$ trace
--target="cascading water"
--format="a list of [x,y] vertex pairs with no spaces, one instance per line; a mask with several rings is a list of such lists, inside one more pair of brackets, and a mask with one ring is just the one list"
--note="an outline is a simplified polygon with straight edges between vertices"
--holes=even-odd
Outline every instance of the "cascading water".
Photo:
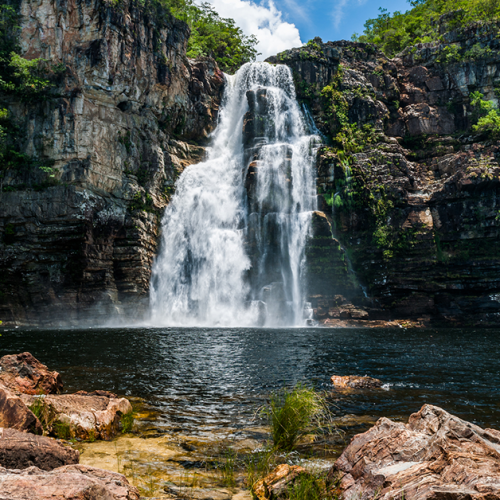
[[233,76],[228,77],[219,123],[206,161],[187,167],[177,181],[176,192],[167,208],[162,224],[162,239],[160,253],[154,265],[150,298],[152,323],[161,325],[236,326],[286,326],[303,325],[305,304],[302,287],[305,259],[305,245],[310,229],[311,212],[316,209],[316,193],[313,171],[315,154],[319,140],[316,135],[309,135],[295,97],[294,85],[289,68],[261,63],[251,63],[244,66]]

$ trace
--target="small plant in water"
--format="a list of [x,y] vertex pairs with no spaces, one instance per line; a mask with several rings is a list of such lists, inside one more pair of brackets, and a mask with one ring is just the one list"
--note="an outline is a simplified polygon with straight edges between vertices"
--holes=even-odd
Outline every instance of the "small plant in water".
[[133,412],[128,412],[130,413],[123,414],[121,417],[120,422],[121,420],[121,425],[122,433],[128,433],[132,432],[134,424],[134,416]]
[[321,422],[329,414],[324,397],[311,388],[299,383],[292,389],[283,389],[270,395],[270,403],[261,410],[261,414],[268,419],[270,426],[274,450],[292,451],[300,438],[314,427],[321,427]]
[[328,497],[324,479],[316,475],[308,474],[303,474],[298,477],[288,489],[287,500],[322,500]]
[[57,438],[67,440],[71,438],[71,429],[69,424],[64,422],[58,421],[53,425],[54,433],[55,434]]
[[236,469],[237,456],[236,452],[231,448],[226,448],[223,454],[223,461],[219,465],[219,470],[221,481],[225,486],[230,487],[236,487],[235,469]]

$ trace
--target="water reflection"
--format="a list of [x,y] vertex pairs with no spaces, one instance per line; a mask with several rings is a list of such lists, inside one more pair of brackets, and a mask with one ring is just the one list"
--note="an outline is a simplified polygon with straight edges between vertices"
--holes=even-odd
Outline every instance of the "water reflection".
[[161,414],[158,425],[168,428],[209,429],[224,426],[247,426],[251,423],[256,409],[271,390],[303,380],[314,383],[320,389],[331,389],[329,378],[333,374],[368,375],[379,378],[391,386],[390,391],[375,391],[331,397],[337,413],[405,418],[426,403],[436,404],[462,417],[484,426],[500,428],[500,329],[480,330],[435,330],[289,329],[164,329],[17,330],[3,329],[0,350],[0,355],[28,350],[44,363],[61,373],[67,391],[105,389],[125,395],[143,398]]

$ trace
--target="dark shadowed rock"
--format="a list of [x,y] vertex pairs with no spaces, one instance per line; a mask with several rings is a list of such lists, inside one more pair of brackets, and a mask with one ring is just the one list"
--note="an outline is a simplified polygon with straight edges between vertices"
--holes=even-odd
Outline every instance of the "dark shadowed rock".
[[0,383],[15,392],[29,394],[56,394],[62,392],[63,384],[59,373],[51,371],[28,352],[23,353],[3,356],[0,360]]
[[330,378],[335,388],[344,389],[365,389],[380,388],[383,384],[381,380],[367,376],[337,376],[335,375]]
[[43,430],[40,422],[30,409],[25,404],[20,397],[14,394],[4,387],[0,387],[0,427],[5,428],[12,428],[19,431],[32,432],[36,434],[42,434]]
[[424,405],[419,412],[412,415],[407,425],[382,418],[368,431],[353,438],[350,444],[334,465],[329,474],[330,480],[339,480],[344,499],[366,500],[376,498],[380,500],[400,499],[413,500],[492,500],[500,498],[500,431],[484,429],[460,419],[435,406]]
[[49,471],[64,465],[78,464],[79,460],[79,452],[71,448],[64,446],[59,442],[52,438],[21,432],[14,429],[10,429],[0,428],[0,465],[8,469],[24,469],[34,466],[44,470]]
[[43,471],[36,467],[31,467],[24,470],[9,470],[0,468],[0,499],[14,500],[136,500],[140,498],[137,488],[131,485],[123,475],[105,470],[79,465],[68,465],[56,469],[50,472]]

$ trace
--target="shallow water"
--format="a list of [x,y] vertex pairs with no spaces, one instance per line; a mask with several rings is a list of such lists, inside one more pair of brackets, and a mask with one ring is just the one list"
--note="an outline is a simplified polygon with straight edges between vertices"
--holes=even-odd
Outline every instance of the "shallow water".
[[[392,417],[403,420],[426,403],[438,405],[457,415],[480,425],[500,429],[500,329],[407,330],[403,329],[184,329],[180,328],[134,329],[107,328],[79,330],[49,330],[3,329],[0,341],[0,355],[28,351],[51,368],[61,372],[66,391],[105,389],[122,395],[143,398],[156,415],[154,427],[165,431],[208,432],[225,427],[242,428],[257,424],[253,419],[256,410],[272,390],[301,381],[313,383],[320,389],[331,390],[330,375],[368,375],[382,379],[389,389],[332,395],[332,408],[339,417],[349,414]],[[367,419],[357,430],[363,430],[373,419]]]

